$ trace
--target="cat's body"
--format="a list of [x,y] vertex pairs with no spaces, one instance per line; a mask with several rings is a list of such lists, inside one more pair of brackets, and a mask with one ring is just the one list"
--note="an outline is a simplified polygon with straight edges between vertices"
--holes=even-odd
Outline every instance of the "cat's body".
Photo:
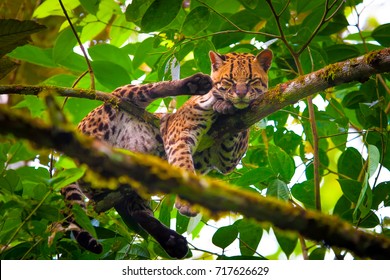
[[[233,54],[220,55],[210,51],[210,56],[212,64],[212,89],[210,79],[207,75],[198,74],[179,81],[163,82],[138,86],[129,85],[116,89],[113,94],[144,109],[148,105],[157,98],[183,94],[199,95],[193,96],[180,108],[174,113],[165,115],[161,119],[160,131],[150,124],[128,113],[114,109],[111,105],[105,104],[97,108],[87,115],[79,125],[80,132],[108,142],[112,146],[143,153],[151,154],[167,159],[170,164],[186,169],[192,172],[206,173],[212,169],[216,169],[223,173],[231,171],[239,162],[246,151],[248,143],[248,131],[246,130],[222,139],[216,139],[208,149],[198,150],[198,145],[219,114],[232,114],[235,110],[248,107],[253,100],[260,98],[267,89],[268,81],[267,72],[270,66],[272,58],[272,53],[266,50],[255,56],[251,54]],[[122,200],[115,207],[124,220],[133,219],[154,237],[171,256],[178,258],[184,257],[186,253],[187,243],[184,238],[164,226],[156,219],[145,201],[134,192],[124,191]],[[192,216],[196,214],[188,205],[178,200],[176,205],[180,213]],[[94,195],[89,194],[91,199],[95,199]]]

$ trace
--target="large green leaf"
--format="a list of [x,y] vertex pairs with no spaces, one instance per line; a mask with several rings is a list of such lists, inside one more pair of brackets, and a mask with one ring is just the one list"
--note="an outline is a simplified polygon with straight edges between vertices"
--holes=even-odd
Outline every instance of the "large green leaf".
[[[58,0],[46,0],[41,3],[35,10],[33,14],[34,19],[35,18],[43,18],[51,16],[64,16],[64,14]],[[70,11],[80,6],[80,1],[78,0],[62,0],[62,2],[68,11]]]
[[133,0],[127,7],[125,12],[126,18],[127,21],[136,23],[138,26],[144,14],[149,7],[154,1],[155,0]]
[[338,181],[341,187],[341,189],[345,197],[349,199],[348,200],[355,204],[357,203],[362,189],[362,183],[355,180],[345,179],[339,179]]
[[378,208],[382,202],[384,203],[383,206],[385,207],[389,207],[390,205],[390,183],[388,180],[387,182],[383,182],[373,188],[373,194],[372,209],[378,209]]
[[348,147],[342,154],[339,159],[337,164],[338,168],[338,172],[352,179],[353,179],[357,180],[362,169],[363,168],[364,160],[361,155],[355,148],[351,147]]
[[132,73],[132,64],[130,59],[127,53],[123,50],[119,48],[109,44],[100,44],[92,47],[88,49],[88,52],[91,57],[93,61],[109,61],[113,63],[117,64],[130,73]]
[[240,186],[246,186],[255,185],[261,182],[265,182],[274,177],[278,174],[273,173],[275,172],[269,168],[265,167],[261,167],[259,168],[253,169],[247,172],[246,172],[236,180],[233,183]]
[[233,224],[228,226],[220,227],[214,234],[212,238],[212,243],[218,247],[224,249],[234,242],[233,241],[238,237],[238,231],[237,226]]
[[110,90],[113,90],[118,87],[131,83],[131,79],[127,71],[122,67],[112,62],[106,61],[93,61],[91,64],[94,71],[96,77],[99,82]]
[[166,26],[174,20],[180,10],[182,2],[181,0],[155,0],[148,8],[144,14],[141,21],[141,28],[143,32],[149,32],[161,30],[162,28]]
[[163,200],[160,204],[159,219],[162,223],[168,227],[170,227],[171,215],[170,215],[172,210],[175,199],[174,200],[175,196],[173,195],[166,195]]
[[28,62],[46,67],[56,67],[56,65],[53,59],[52,54],[52,49],[43,49],[35,46],[29,45],[25,45],[14,50],[8,55],[11,57],[17,59],[23,60]]
[[101,0],[80,0],[80,2],[83,8],[91,14],[96,15],[97,12],[99,8],[99,2],[100,4]]
[[235,222],[237,226],[239,234],[240,244],[240,250],[241,254],[247,256],[251,256],[255,253],[258,246],[262,237],[263,231],[262,227],[256,222],[249,219],[244,218]]
[[17,20],[13,19],[0,19],[0,58],[5,54],[10,52],[16,48],[23,45],[27,44],[29,40],[29,36],[34,33],[44,30],[46,27],[35,22],[30,20],[22,21]]
[[339,45],[332,45],[326,48],[325,49],[326,52],[328,56],[328,63],[333,63],[345,60],[351,58],[356,57],[360,55],[359,51],[355,46],[342,44],[337,44]]
[[271,181],[267,189],[267,196],[272,196],[285,201],[289,200],[290,196],[290,193],[286,183],[278,179],[274,179],[276,180]]
[[301,183],[298,183],[294,185],[291,189],[291,193],[294,198],[298,200],[304,204],[306,208],[314,209],[316,208],[315,201],[314,183],[313,180],[308,180]]
[[277,240],[284,253],[285,253],[287,257],[288,259],[294,250],[297,244],[298,238],[295,234],[277,230],[274,227],[274,232]]
[[68,58],[68,57],[73,51],[73,49],[77,43],[77,40],[73,32],[70,28],[66,28],[68,29],[63,30],[57,38],[55,44],[53,48],[53,59],[55,63],[59,63],[64,60]]
[[372,37],[383,46],[388,47],[390,46],[390,23],[389,23],[378,26],[372,33]]
[[182,26],[182,32],[187,36],[192,36],[197,34],[207,28],[210,23],[210,13],[208,8],[201,6],[200,6],[190,11],[190,12],[186,17],[184,22]]
[[294,161],[285,151],[280,148],[276,146],[270,146],[268,156],[269,162],[272,168],[276,174],[280,174],[283,180],[289,182],[293,176],[295,171],[295,165]]

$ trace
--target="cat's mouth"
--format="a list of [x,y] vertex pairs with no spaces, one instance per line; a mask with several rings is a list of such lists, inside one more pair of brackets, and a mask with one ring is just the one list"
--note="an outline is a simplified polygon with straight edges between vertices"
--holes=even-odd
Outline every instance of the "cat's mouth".
[[236,100],[238,101],[234,100],[236,101],[232,101],[233,106],[237,108],[238,109],[243,109],[247,108],[250,104],[251,102],[246,101],[248,100]]

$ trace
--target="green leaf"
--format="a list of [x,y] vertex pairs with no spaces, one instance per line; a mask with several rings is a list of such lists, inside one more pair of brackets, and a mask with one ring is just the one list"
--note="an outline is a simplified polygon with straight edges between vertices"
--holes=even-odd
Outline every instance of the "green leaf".
[[342,195],[337,202],[334,208],[333,213],[333,214],[337,215],[341,217],[348,211],[352,208],[352,204],[348,198],[344,195]]
[[248,186],[257,184],[260,182],[265,182],[272,178],[276,176],[276,174],[270,169],[265,167],[261,167],[249,171],[244,173],[243,175],[233,182],[235,185],[244,186]]
[[386,23],[377,27],[372,33],[372,37],[383,46],[385,47],[389,47],[390,45],[390,23]]
[[109,44],[98,44],[88,49],[88,52],[91,57],[93,61],[108,61],[117,64],[127,71],[129,73],[133,72],[132,71],[132,65],[131,61],[129,57],[124,50]]
[[[35,18],[43,18],[51,16],[59,16],[63,17],[64,15],[60,5],[59,4],[58,0],[46,0],[36,8],[33,14],[34,19]],[[61,0],[68,11],[74,10],[76,8],[80,5],[80,1],[78,0]]]
[[259,224],[252,220],[244,218],[234,223],[236,224],[238,229],[240,242],[240,250],[241,254],[247,256],[251,256],[255,253],[258,246],[262,237],[263,231],[262,227]]
[[276,230],[274,227],[274,232],[277,240],[281,248],[288,258],[289,258],[292,253],[294,250],[297,244],[298,238],[296,235],[297,234],[289,233],[284,231]]
[[190,218],[186,216],[182,215],[178,213],[176,216],[176,232],[180,234],[182,234],[187,231],[188,226],[190,221]]
[[359,110],[357,110],[357,117],[360,123],[366,128],[378,127],[378,128],[382,127],[382,123],[387,123],[387,117],[385,113],[381,110],[380,106],[375,106],[371,103],[360,103],[359,106]]
[[212,243],[218,247],[224,249],[234,242],[234,241],[238,236],[238,231],[237,226],[233,224],[228,226],[220,227],[214,234],[212,238]]
[[199,6],[194,9],[190,11],[190,12],[186,17],[184,22],[182,26],[182,32],[187,36],[192,36],[197,34],[207,28],[210,23],[210,13],[209,9],[203,6]]
[[319,247],[321,248],[317,248],[312,251],[311,252],[309,256],[309,260],[324,260],[326,251],[327,249],[323,247]]
[[158,219],[165,225],[170,228],[171,213],[175,199],[175,196],[173,195],[166,195],[164,199],[162,203],[161,202],[159,217]]
[[370,211],[364,218],[360,220],[360,219],[357,220],[353,219],[353,215],[354,209],[351,209],[347,211],[340,217],[343,219],[353,224],[353,225],[357,225],[362,228],[373,228],[378,225],[380,224],[379,218],[376,215],[373,211]]
[[239,0],[240,4],[241,3],[248,9],[254,10],[257,6],[258,4],[258,0]]
[[385,207],[389,207],[390,205],[390,183],[388,180],[387,182],[383,182],[373,188],[373,194],[372,209],[378,209],[379,205],[383,202]]
[[114,63],[107,61],[92,61],[91,65],[94,70],[95,75],[98,81],[104,86],[111,90],[113,90],[118,87],[131,83],[131,79],[127,71],[122,67]]
[[210,73],[211,67],[211,63],[209,57],[209,51],[214,50],[214,46],[211,41],[207,40],[200,40],[195,47],[193,51],[194,53],[194,58],[198,68],[199,68],[201,72],[206,73]]
[[72,98],[67,100],[67,102],[65,106],[66,111],[72,116],[72,122],[76,125],[91,111],[97,107],[102,104],[102,102],[97,100],[91,100],[76,98]]
[[13,145],[12,145],[8,151],[8,163],[14,163],[22,161],[26,161],[33,160],[36,156],[36,152],[30,149],[30,147],[23,142],[18,142]]
[[54,61],[52,55],[52,49],[43,49],[35,46],[29,45],[25,45],[14,50],[8,55],[9,57],[22,60],[38,65],[46,67],[55,67],[57,66]]
[[75,182],[83,176],[85,171],[83,169],[79,168],[70,168],[72,169],[68,169],[58,172],[58,174],[50,180],[50,185],[54,187],[56,189],[60,189],[70,184]]
[[339,159],[337,164],[338,168],[338,172],[352,179],[357,180],[362,169],[363,168],[364,160],[361,155],[355,148],[351,147],[348,147],[342,154]]
[[82,6],[87,12],[91,14],[96,15],[96,14],[99,9],[99,5],[101,1],[102,0],[80,0],[80,2]]
[[2,176],[0,178],[1,193],[5,192],[6,191],[12,194],[16,192],[21,190],[23,186],[22,181],[20,177],[15,170],[7,170],[7,172]]
[[346,198],[348,198],[349,201],[355,204],[358,202],[359,197],[362,190],[362,183],[355,180],[345,179],[338,179],[338,181],[341,187],[341,189]]
[[301,183],[299,183],[295,184],[291,189],[291,193],[293,197],[303,203],[306,208],[311,209],[315,209],[316,207],[315,202],[314,181],[312,180],[308,180]]
[[[368,183],[368,176],[366,173],[363,183],[362,189],[359,196],[353,216],[354,219],[360,218],[364,218],[370,211],[372,203],[372,191]],[[358,210],[360,211],[360,215],[359,216]]]
[[34,117],[42,117],[42,116],[46,109],[46,107],[42,99],[38,98],[37,96],[25,95],[23,100],[11,108],[19,109],[22,108],[26,108],[31,112],[31,116]]
[[53,48],[53,59],[55,63],[59,63],[67,58],[73,51],[74,46],[77,44],[77,40],[75,36],[70,28],[67,28],[60,33],[56,40],[55,44]]
[[290,155],[293,155],[298,147],[301,143],[302,142],[302,138],[292,131],[288,130],[283,127],[284,128],[278,128],[274,135],[274,140],[276,145],[283,149],[284,151]]
[[144,14],[149,7],[154,1],[155,0],[133,0],[127,7],[125,12],[126,18],[127,21],[136,23],[138,26]]
[[345,60],[351,58],[359,56],[360,54],[359,50],[354,46],[350,45],[346,45],[339,44],[335,45],[332,45],[326,48],[325,49],[326,52],[328,56],[328,63],[333,63]]
[[289,200],[290,197],[289,190],[286,183],[278,179],[274,179],[276,180],[271,181],[267,189],[267,196],[272,196],[285,201]]
[[377,147],[373,145],[368,145],[368,173],[370,177],[373,176],[379,165],[380,159],[380,153]]
[[295,170],[295,164],[293,159],[284,151],[280,148],[275,146],[270,146],[269,148],[269,152],[268,156],[269,162],[272,168],[276,174],[280,174],[283,180],[288,181],[290,181],[294,174]]
[[16,68],[18,64],[14,62],[7,57],[3,57],[1,58],[0,59],[0,80],[7,76],[8,74]]
[[76,204],[73,204],[72,208],[72,212],[77,223],[78,224],[84,229],[89,232],[92,236],[96,238],[97,236],[95,230],[95,229],[91,223],[90,219],[89,218],[86,214],[84,210],[85,209],[82,209],[80,205]]
[[144,14],[141,21],[141,28],[143,32],[149,32],[161,30],[162,28],[166,26],[173,21],[179,12],[181,8],[182,0],[165,0],[167,1],[159,0],[155,0],[148,8]]
[[35,22],[30,20],[22,21],[17,20],[13,19],[0,19],[0,59],[4,55],[10,52],[16,48],[23,45],[27,44],[29,40],[29,35],[41,31],[46,28],[46,27]]
[[77,166],[75,162],[72,158],[68,157],[65,155],[60,155],[59,159],[56,161],[55,166],[56,169],[66,169],[77,168]]

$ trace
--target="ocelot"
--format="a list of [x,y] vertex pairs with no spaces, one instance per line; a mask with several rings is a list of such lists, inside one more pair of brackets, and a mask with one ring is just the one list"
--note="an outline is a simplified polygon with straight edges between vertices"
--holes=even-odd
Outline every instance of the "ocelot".
[[[272,51],[265,50],[256,55],[231,53],[223,55],[210,51],[209,55],[211,60],[212,70],[211,77],[199,73],[181,80],[154,83],[143,85],[126,85],[115,90],[112,94],[145,110],[152,101],[163,97],[188,94],[193,95],[186,103],[175,112],[170,114],[160,115],[160,131],[148,123],[126,112],[120,111],[107,104],[103,104],[88,114],[81,122],[78,127],[82,133],[104,141],[115,147],[155,155],[168,160],[170,164],[186,169],[191,172],[204,174],[213,169],[226,173],[232,171],[239,162],[246,151],[248,146],[248,130],[241,131],[224,139],[216,139],[211,147],[200,151],[196,150],[200,141],[220,114],[233,114],[237,110],[246,108],[256,99],[262,98],[268,87],[268,78],[267,73],[270,67],[272,59]],[[184,258],[188,251],[188,247],[186,239],[172,230],[166,227],[154,217],[148,202],[143,199],[128,186],[120,186],[117,192],[107,191],[98,193],[85,183],[71,184],[63,190],[64,197],[72,204],[81,199],[81,190],[88,197],[97,202],[114,193],[121,198],[113,206],[128,225],[137,224],[155,238],[172,258]],[[102,251],[101,245],[87,232],[81,228],[74,234],[80,245],[91,251],[98,253]],[[192,216],[198,214],[186,203],[177,198],[176,206],[181,214]],[[71,217],[67,221],[74,223]],[[104,211],[109,209],[98,209]]]

